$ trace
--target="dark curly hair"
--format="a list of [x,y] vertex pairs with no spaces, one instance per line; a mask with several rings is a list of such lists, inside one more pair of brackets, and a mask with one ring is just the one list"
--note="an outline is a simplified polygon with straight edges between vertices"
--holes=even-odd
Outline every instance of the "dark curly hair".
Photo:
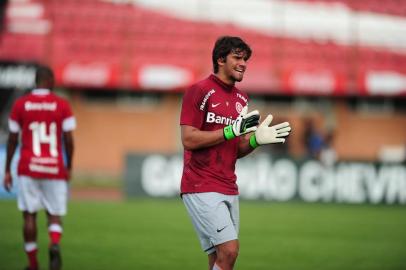
[[54,83],[54,75],[52,69],[46,66],[43,66],[41,65],[37,67],[36,71],[35,82],[37,86],[45,86],[52,87]]
[[227,36],[223,36],[219,38],[218,38],[214,46],[212,53],[212,57],[213,67],[214,73],[218,73],[219,67],[218,63],[218,59],[223,58],[225,59],[229,53],[233,52],[245,52],[246,54],[246,59],[244,60],[247,60],[251,57],[252,51],[248,44],[243,41],[240,37]]

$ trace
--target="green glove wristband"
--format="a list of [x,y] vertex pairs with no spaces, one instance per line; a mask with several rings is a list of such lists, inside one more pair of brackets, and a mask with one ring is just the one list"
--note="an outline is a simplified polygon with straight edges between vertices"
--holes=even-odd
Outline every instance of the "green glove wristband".
[[230,140],[236,137],[232,129],[232,125],[231,125],[224,127],[223,132],[223,133],[225,140]]
[[254,149],[258,147],[259,145],[257,142],[256,138],[255,133],[254,134],[250,136],[250,138],[249,142],[250,146]]

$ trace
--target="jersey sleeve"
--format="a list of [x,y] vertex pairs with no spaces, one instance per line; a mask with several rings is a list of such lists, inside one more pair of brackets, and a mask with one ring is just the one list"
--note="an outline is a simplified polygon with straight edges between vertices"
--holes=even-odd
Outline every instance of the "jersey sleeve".
[[195,85],[188,89],[185,93],[183,98],[180,119],[180,125],[187,125],[195,127],[201,129],[203,124],[206,111],[203,92],[199,86]]
[[65,132],[71,131],[75,129],[76,127],[76,120],[74,116],[71,108],[69,103],[67,101],[63,101],[63,105],[62,108],[63,112],[62,129]]
[[11,112],[8,120],[9,130],[11,132],[16,133],[20,132],[22,123],[21,122],[21,101],[20,103],[18,99],[14,104],[11,110]]

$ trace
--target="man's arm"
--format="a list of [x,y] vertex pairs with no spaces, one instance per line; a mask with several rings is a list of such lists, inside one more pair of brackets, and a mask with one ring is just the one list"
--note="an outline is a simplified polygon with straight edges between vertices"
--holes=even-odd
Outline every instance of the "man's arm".
[[196,128],[192,126],[186,125],[181,125],[181,130],[182,144],[186,150],[194,150],[209,147],[220,143],[226,140],[230,140],[242,135],[256,130],[259,120],[260,116],[257,110],[248,113],[248,108],[246,105],[242,110],[240,114],[237,118],[232,124],[220,129],[213,131],[203,131]]
[[181,125],[181,137],[183,145],[186,150],[195,150],[212,146],[220,143],[225,141],[223,129],[212,131],[202,131],[192,126],[185,125]]
[[251,134],[243,136],[242,137],[241,135],[238,149],[238,153],[237,158],[241,158],[251,153],[254,149],[249,143]]
[[5,168],[4,184],[4,188],[9,192],[12,186],[11,166],[11,162],[16,149],[18,144],[18,137],[19,133],[10,132],[8,137],[7,146],[7,150]]
[[67,132],[63,132],[63,136],[65,149],[67,158],[67,162],[68,178],[69,180],[71,172],[72,168],[72,162],[74,147],[74,142],[72,130]]

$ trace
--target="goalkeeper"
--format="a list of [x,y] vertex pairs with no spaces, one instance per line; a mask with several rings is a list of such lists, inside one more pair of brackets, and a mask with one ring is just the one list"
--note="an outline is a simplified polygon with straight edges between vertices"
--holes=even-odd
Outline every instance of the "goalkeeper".
[[241,81],[247,66],[247,62],[251,55],[251,48],[239,37],[224,36],[217,39],[212,54],[214,74],[190,87],[186,92],[183,99],[180,119],[182,143],[184,147],[184,165],[181,183],[181,192],[182,198],[198,236],[202,248],[208,255],[209,270],[229,270],[233,269],[239,250],[238,234],[239,228],[239,207],[238,188],[236,183],[235,166],[236,160],[250,153],[257,147],[264,144],[277,143],[283,143],[291,130],[289,123],[285,122],[271,127],[272,115],[269,116],[259,125],[260,116],[258,111],[248,112],[248,99],[246,94],[235,87],[235,83]]

